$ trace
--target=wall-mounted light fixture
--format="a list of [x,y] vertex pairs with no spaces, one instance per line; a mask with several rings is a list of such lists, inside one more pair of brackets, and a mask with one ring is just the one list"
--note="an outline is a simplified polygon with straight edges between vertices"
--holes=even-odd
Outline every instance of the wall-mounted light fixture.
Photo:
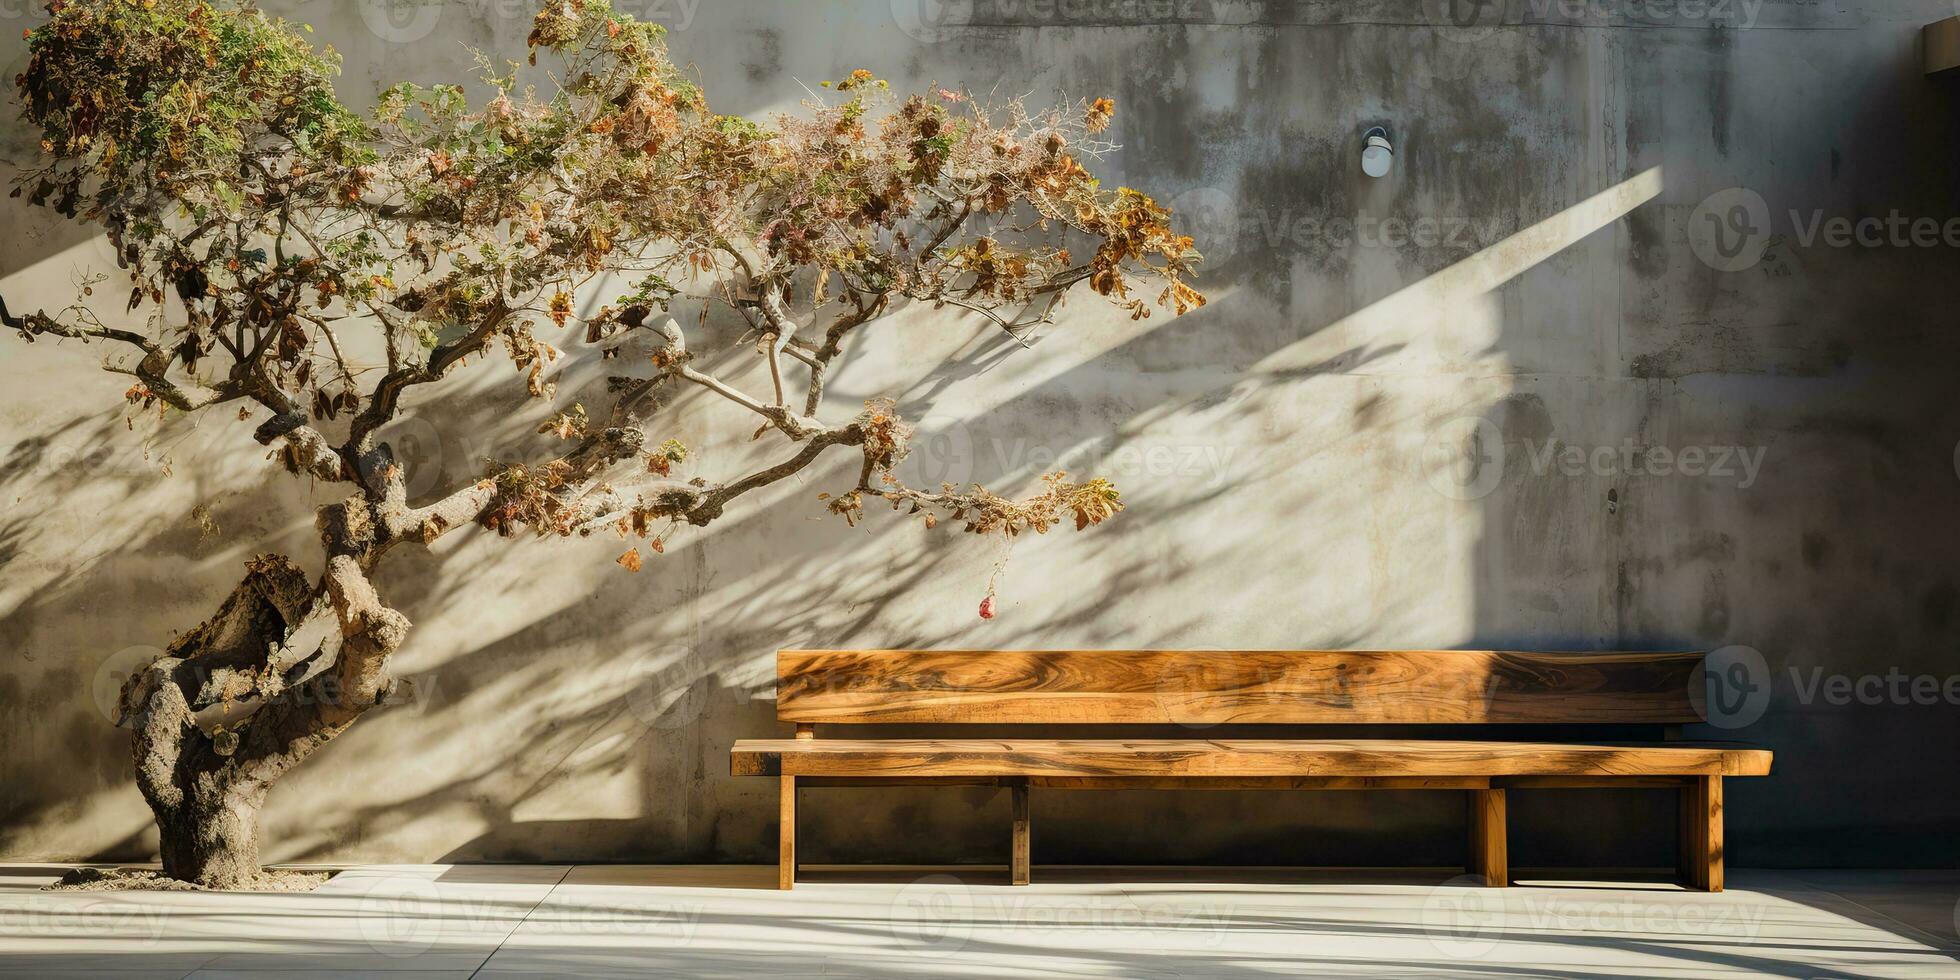
[[1361,156],[1362,171],[1369,177],[1378,178],[1385,176],[1392,168],[1393,149],[1389,141],[1387,131],[1384,127],[1376,126],[1368,129],[1364,136],[1364,145]]

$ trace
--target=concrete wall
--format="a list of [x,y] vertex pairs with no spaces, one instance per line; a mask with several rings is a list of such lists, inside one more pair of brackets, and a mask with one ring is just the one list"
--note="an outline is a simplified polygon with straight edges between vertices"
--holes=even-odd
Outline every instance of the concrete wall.
[[[771,656],[779,646],[1717,648],[1758,691],[1698,735],[1754,739],[1778,750],[1778,775],[1729,790],[1731,861],[1749,866],[1960,862],[1959,692],[1884,680],[1957,674],[1955,322],[1949,298],[1959,250],[1911,226],[1836,245],[1813,219],[1954,218],[1955,89],[1919,74],[1918,27],[1953,11],[1945,0],[1725,0],[1707,5],[1513,0],[1497,23],[1452,23],[1439,3],[1071,2],[617,2],[666,23],[724,112],[790,110],[807,84],[865,65],[903,84],[1116,97],[1113,174],[1188,211],[1211,261],[1202,313],[1132,323],[1083,296],[1031,352],[971,323],[907,314],[884,326],[883,352],[842,374],[831,411],[890,392],[933,434],[918,475],[1021,488],[1056,459],[1118,479],[1131,510],[1100,533],[1022,541],[1001,578],[1001,618],[975,618],[998,547],[913,526],[821,520],[815,493],[849,478],[843,461],[688,538],[636,577],[612,565],[618,542],[514,542],[469,534],[389,565],[382,584],[418,626],[400,666],[418,682],[419,702],[372,716],[279,785],[265,818],[270,857],[311,860],[770,860],[775,785],[726,777],[729,743],[772,733]],[[309,563],[311,488],[273,471],[236,421],[126,425],[92,348],[0,342],[0,858],[141,858],[151,843],[121,734],[102,718],[121,671],[208,614],[254,552],[285,548]],[[1461,860],[1461,802],[1451,794],[1222,794],[1039,797],[1037,860],[1443,865]],[[479,0],[429,6],[283,1],[346,54],[350,98],[396,79],[455,80],[468,62],[464,44],[516,53],[528,29],[527,4]],[[807,860],[1002,860],[1007,801],[989,791],[812,793],[805,803]],[[1672,808],[1661,793],[1519,794],[1513,863],[1669,864]],[[468,472],[542,412],[510,409],[508,368],[489,364],[457,384],[473,394],[421,410],[399,433],[427,492]],[[106,263],[99,244],[10,202],[0,264],[10,301],[61,301],[78,270]],[[1372,123],[1394,132],[1395,170],[1379,181],[1358,173],[1359,133]],[[687,402],[672,425],[689,443],[741,426],[719,406]],[[707,472],[730,475],[754,457],[740,438],[707,444]],[[11,2],[0,60],[17,72],[25,3]],[[30,159],[33,138],[7,122],[7,162]],[[1862,677],[1878,704],[1831,696]],[[563,379],[567,398],[598,380],[586,366]]]

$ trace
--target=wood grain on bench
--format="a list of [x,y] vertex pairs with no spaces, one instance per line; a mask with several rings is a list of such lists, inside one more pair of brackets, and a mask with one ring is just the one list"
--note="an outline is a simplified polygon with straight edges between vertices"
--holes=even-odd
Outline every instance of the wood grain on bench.
[[1559,653],[1488,651],[1054,651],[786,650],[778,655],[778,719],[795,724],[795,739],[739,740],[731,752],[731,772],[780,779],[780,887],[794,883],[796,791],[803,786],[992,785],[1010,790],[1009,881],[1023,885],[1030,879],[1033,789],[1104,790],[1145,789],[1440,790],[1466,793],[1469,831],[1468,869],[1495,887],[1509,883],[1506,831],[1509,791],[1649,787],[1678,791],[1682,872],[1691,886],[1718,892],[1723,885],[1723,779],[1769,774],[1770,751],[1727,744],[1467,740],[1463,738],[1265,738],[1166,738],[819,738],[818,724],[1162,725],[1457,725],[1679,726],[1698,722],[1699,652]]
[[1536,653],[1489,651],[863,651],[785,650],[778,657],[778,718],[799,723],[1039,724],[1044,723],[1173,724],[1530,724],[1545,723],[1680,724],[1701,721],[1689,694],[1700,653]]
[[741,740],[733,747],[732,768],[736,775],[881,776],[1409,776],[1413,777],[1766,775],[1771,753],[1746,747],[1684,743],[1602,744],[1384,739],[1314,740],[1014,739],[819,739],[807,740]]

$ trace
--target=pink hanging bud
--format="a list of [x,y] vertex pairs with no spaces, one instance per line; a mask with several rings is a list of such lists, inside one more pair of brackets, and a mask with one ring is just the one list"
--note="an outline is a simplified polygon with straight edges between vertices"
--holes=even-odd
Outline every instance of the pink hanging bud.
[[996,614],[995,601],[995,595],[989,594],[981,602],[979,608],[979,616],[984,620],[990,620],[994,618]]

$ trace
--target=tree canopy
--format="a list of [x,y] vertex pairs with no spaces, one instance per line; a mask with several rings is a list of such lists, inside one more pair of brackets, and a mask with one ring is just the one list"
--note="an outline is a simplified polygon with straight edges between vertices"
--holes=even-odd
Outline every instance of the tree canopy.
[[[188,412],[237,401],[273,413],[256,432],[294,472],[358,485],[375,498],[399,497],[400,470],[375,434],[401,411],[403,395],[492,350],[514,363],[530,398],[554,398],[548,367],[566,350],[642,329],[658,335],[652,379],[617,378],[609,410],[565,407],[545,427],[572,444],[558,457],[503,468],[404,518],[396,530],[430,540],[462,522],[569,535],[607,523],[659,541],[662,526],[711,521],[733,497],[798,471],[829,445],[853,445],[863,454],[862,479],[828,497],[830,509],[855,520],[867,496],[960,519],[974,532],[1044,530],[1063,518],[1094,525],[1121,507],[1109,483],[1051,477],[1037,497],[1012,502],[977,487],[907,488],[894,474],[911,432],[887,399],[834,423],[819,420],[825,381],[856,328],[908,302],[986,319],[1023,341],[1079,282],[1140,318],[1159,305],[1181,313],[1204,303],[1188,281],[1198,254],[1147,194],[1103,187],[1089,171],[1115,107],[1107,98],[1038,111],[938,88],[905,97],[865,69],[823,85],[834,93],[768,125],[713,111],[701,86],[669,57],[661,26],[633,21],[602,0],[545,2],[532,25],[529,66],[480,60],[478,101],[460,84],[387,88],[371,112],[352,112],[334,93],[338,55],[250,5],[198,0],[53,0],[49,22],[28,32],[31,62],[17,81],[49,161],[19,178],[15,193],[107,230],[130,288],[125,308],[106,311],[93,296],[113,290],[114,276],[93,276],[73,306],[6,318],[25,334],[121,342],[130,352],[108,366],[133,376],[131,403]],[[679,478],[689,449],[647,429],[667,384],[697,385],[740,404],[802,451],[780,465],[724,484]],[[772,388],[752,394],[696,367],[678,322],[662,314],[684,293],[747,317]],[[623,291],[582,318],[574,298],[603,279]],[[362,362],[369,341],[384,363]]]

